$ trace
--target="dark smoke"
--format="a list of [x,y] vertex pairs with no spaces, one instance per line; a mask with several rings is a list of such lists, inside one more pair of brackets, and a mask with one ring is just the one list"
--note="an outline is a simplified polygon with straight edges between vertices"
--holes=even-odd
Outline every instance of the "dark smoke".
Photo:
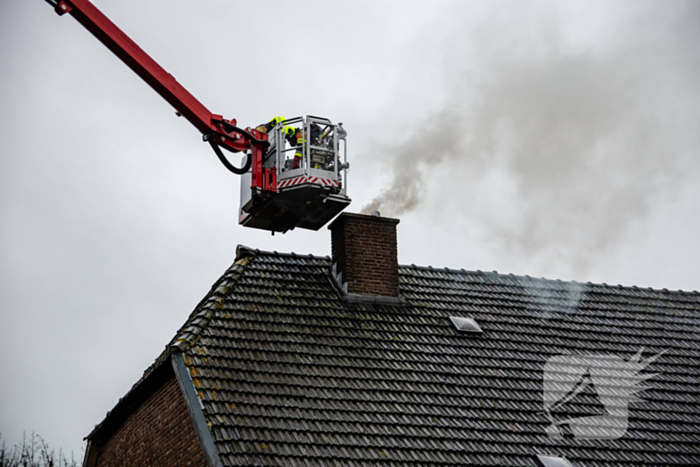
[[[450,195],[458,197],[444,213],[463,215],[482,227],[499,253],[551,259],[566,255],[576,270],[585,270],[598,256],[639,226],[655,204],[675,195],[695,180],[700,168],[700,45],[700,3],[663,2],[650,5],[636,2],[621,17],[617,29],[598,44],[575,45],[563,38],[562,23],[542,20],[539,24],[520,24],[512,18],[502,17],[469,39],[477,53],[472,69],[452,86],[443,109],[414,124],[422,130],[399,145],[382,148],[382,155],[392,161],[393,177],[390,187],[362,209],[366,213],[377,209],[387,216],[399,216],[419,208],[427,196],[436,207],[423,178],[440,173],[443,180],[463,180],[462,187],[451,187]],[[495,209],[488,198],[505,197],[507,209]],[[479,207],[473,200],[481,198]]]

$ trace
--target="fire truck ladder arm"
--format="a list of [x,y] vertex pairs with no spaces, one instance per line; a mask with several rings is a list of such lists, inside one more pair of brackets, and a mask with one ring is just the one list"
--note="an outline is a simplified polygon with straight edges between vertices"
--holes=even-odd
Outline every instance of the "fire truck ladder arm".
[[220,124],[225,128],[227,132],[232,133],[239,133],[247,137],[253,144],[261,146],[265,148],[269,147],[269,142],[261,139],[256,138],[255,136],[246,130],[240,128],[222,119],[221,120],[213,119],[213,121]]
[[[223,154],[217,142],[222,140],[221,136],[211,132],[204,135],[204,140],[208,142],[223,165],[230,171],[236,174],[241,175],[249,171],[252,164],[252,158],[249,151],[246,161],[242,167],[238,168],[232,165]],[[239,134],[243,137],[253,146],[263,149],[269,148],[269,142],[265,140],[259,139],[254,135],[248,131],[240,128],[223,119],[213,119],[213,121],[221,125],[228,133]]]
[[155,61],[96,7],[88,0],[46,0],[59,15],[70,14],[160,95],[176,109],[178,115],[183,116],[202,133],[224,165],[233,172],[239,174],[246,172],[245,167],[249,167],[250,159],[241,170],[231,165],[223,155],[219,146],[233,152],[244,151],[253,147],[264,149],[268,146],[267,141],[258,138],[249,131],[238,128],[235,120],[224,120],[222,116],[213,114],[172,76]]

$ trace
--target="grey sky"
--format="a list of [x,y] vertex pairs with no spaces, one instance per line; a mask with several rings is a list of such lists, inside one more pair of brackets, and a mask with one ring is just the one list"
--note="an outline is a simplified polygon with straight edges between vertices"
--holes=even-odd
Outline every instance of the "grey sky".
[[[351,211],[358,212],[400,177],[394,192],[411,186],[420,197],[399,217],[399,262],[675,289],[698,290],[698,174],[700,19],[697,2],[294,2],[266,2],[176,1],[98,0],[94,3],[210,109],[249,127],[276,115],[319,114],[344,123],[349,132]],[[233,260],[237,243],[262,249],[326,255],[330,249],[328,231],[298,231],[275,236],[237,226],[239,180],[222,167],[194,129],[71,17],[57,17],[44,1],[8,0],[0,3],[0,103],[2,107],[0,173],[0,348],[3,358],[0,386],[0,431],[8,442],[15,442],[23,430],[39,432],[54,446],[80,451],[82,439],[149,366],[203,295]]]

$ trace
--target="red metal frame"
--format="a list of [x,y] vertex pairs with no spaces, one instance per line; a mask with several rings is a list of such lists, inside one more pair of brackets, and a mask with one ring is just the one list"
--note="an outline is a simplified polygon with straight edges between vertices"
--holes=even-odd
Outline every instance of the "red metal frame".
[[[224,120],[221,115],[213,114],[156,62],[88,0],[60,0],[54,8],[59,15],[69,13],[148,84],[201,132],[211,138],[220,146],[235,152],[252,149],[252,187],[265,188],[262,166],[262,157],[264,153],[264,146],[260,141],[266,141],[268,136],[250,128],[244,130],[259,141],[254,140],[244,134],[226,130],[222,122]],[[236,126],[236,119],[226,120],[231,125]]]
[[265,191],[277,192],[277,170],[274,168],[263,168],[263,176],[264,176],[262,189]]

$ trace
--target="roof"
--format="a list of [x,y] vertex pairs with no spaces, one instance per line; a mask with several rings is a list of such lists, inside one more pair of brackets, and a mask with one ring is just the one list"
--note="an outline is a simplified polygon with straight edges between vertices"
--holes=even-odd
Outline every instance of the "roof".
[[[331,258],[258,251],[240,246],[237,261],[218,281],[173,340],[171,350],[182,351],[223,465],[345,466],[380,465],[540,465],[536,455],[564,456],[575,466],[648,465],[697,465],[700,459],[699,356],[700,294],[548,280],[493,273],[399,266],[400,303],[390,304],[346,300],[330,278]],[[549,437],[550,421],[543,405],[543,383],[548,365],[569,355],[614,355],[628,361],[642,349],[642,359],[666,351],[660,357],[648,359],[645,374],[661,373],[649,380],[641,402],[631,402],[626,434],[618,439],[599,440]],[[606,413],[594,391],[588,386],[558,415],[579,416]],[[449,317],[472,317],[483,333],[459,333]]]

